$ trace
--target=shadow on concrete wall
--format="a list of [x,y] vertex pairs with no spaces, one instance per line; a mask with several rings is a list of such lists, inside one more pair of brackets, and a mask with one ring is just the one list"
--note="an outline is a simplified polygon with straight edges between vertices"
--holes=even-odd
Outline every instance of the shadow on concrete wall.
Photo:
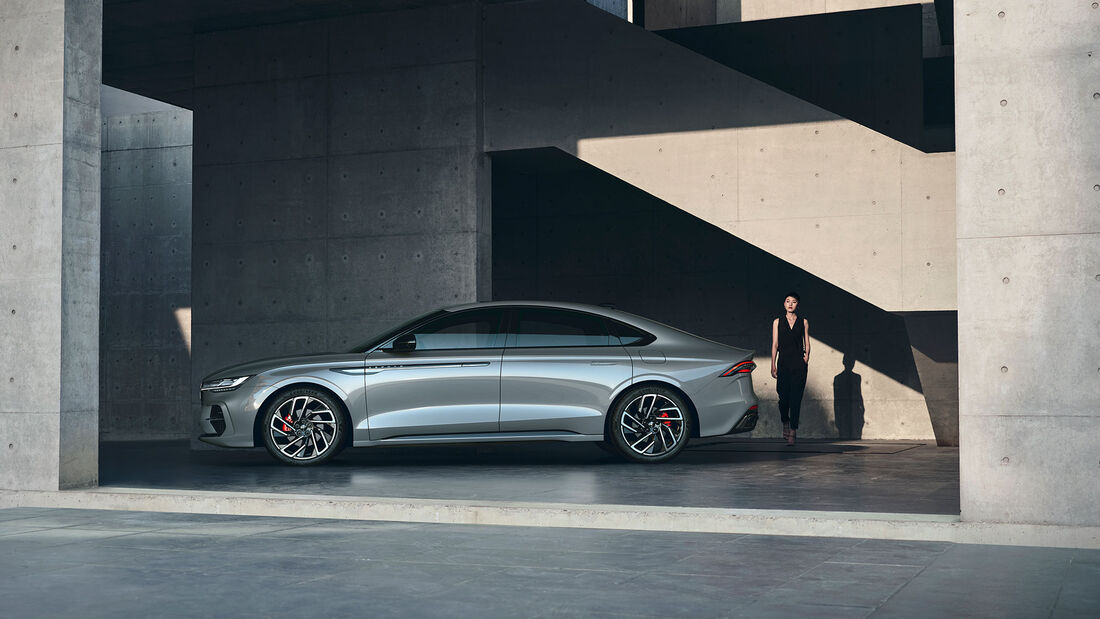
[[192,113],[117,90],[105,98],[101,166],[100,371],[100,437],[104,440],[174,439],[191,435],[190,342],[192,206]]
[[[493,153],[493,299],[565,300],[609,305],[652,318],[720,342],[753,349],[766,359],[770,345],[770,323],[782,312],[781,302],[788,290],[795,289],[803,296],[803,313],[812,323],[811,336],[843,354],[843,359],[816,354],[810,371],[837,373],[833,393],[808,393],[803,418],[837,416],[840,436],[861,437],[865,391],[861,377],[852,371],[856,360],[918,393],[924,392],[914,359],[905,319],[870,304],[833,285],[557,149],[530,149]],[[770,377],[758,372],[758,395],[771,397]],[[832,421],[818,419],[815,426],[828,431]],[[826,402],[832,398],[835,408],[830,411]]]
[[834,420],[839,438],[848,439],[861,439],[863,433],[865,406],[862,393],[862,376],[854,372],[855,356],[850,353],[844,353],[843,360],[843,370],[833,378],[833,398]]

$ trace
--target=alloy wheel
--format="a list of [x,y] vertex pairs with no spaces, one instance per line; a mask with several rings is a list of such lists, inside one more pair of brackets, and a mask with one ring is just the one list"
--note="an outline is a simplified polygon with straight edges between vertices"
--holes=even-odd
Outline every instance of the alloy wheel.
[[686,426],[683,410],[673,400],[659,393],[643,393],[626,404],[620,417],[618,430],[624,445],[636,454],[645,458],[657,458],[675,451],[684,438]]
[[337,414],[323,401],[313,396],[302,395],[286,399],[270,417],[268,431],[271,443],[282,455],[292,460],[303,461],[314,460],[324,455],[337,443],[338,425]]

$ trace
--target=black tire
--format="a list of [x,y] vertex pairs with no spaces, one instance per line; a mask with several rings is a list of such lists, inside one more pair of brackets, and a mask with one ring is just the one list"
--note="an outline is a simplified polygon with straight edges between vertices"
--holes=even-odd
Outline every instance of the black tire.
[[691,435],[691,416],[688,405],[684,398],[673,390],[655,385],[643,385],[631,389],[618,399],[612,413],[608,430],[610,441],[623,456],[636,462],[653,463],[664,462],[673,458],[683,450]]
[[340,403],[326,393],[310,388],[300,388],[283,393],[266,407],[260,429],[264,444],[271,455],[284,463],[299,466],[319,464],[330,459],[342,450],[346,443],[347,421]]

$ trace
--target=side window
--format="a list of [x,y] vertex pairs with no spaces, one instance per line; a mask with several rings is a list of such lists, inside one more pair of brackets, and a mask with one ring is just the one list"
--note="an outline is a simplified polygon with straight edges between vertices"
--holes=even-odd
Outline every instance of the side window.
[[588,314],[566,310],[539,308],[518,308],[517,313],[516,332],[510,336],[510,347],[566,347],[589,346],[607,346],[612,343],[604,320],[600,317]]
[[504,337],[499,328],[503,314],[503,309],[490,308],[447,315],[412,330],[417,342],[416,350],[442,350],[457,349],[502,348],[504,341]]
[[614,320],[608,320],[609,325],[612,335],[618,338],[623,346],[644,345],[652,341],[654,337],[647,333],[636,328]]

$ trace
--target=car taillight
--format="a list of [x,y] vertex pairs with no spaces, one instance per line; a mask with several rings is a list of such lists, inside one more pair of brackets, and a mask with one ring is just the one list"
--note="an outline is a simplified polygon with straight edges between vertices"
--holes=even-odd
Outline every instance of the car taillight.
[[743,361],[733,366],[721,374],[719,375],[722,377],[732,376],[738,374],[747,374],[752,372],[757,367],[755,363],[751,361]]

